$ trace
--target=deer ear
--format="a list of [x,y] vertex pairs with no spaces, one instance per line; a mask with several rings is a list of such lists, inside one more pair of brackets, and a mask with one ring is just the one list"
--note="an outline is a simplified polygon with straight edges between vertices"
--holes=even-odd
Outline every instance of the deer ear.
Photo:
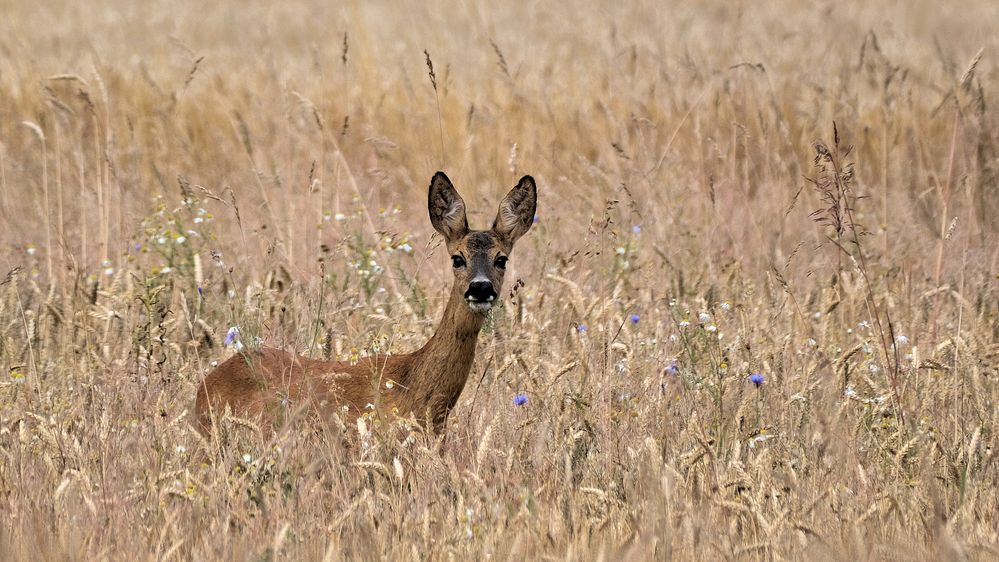
[[522,177],[517,185],[508,193],[501,203],[493,227],[494,232],[507,241],[511,246],[528,231],[533,223],[536,210],[537,196],[537,188],[534,180],[530,175]]
[[438,171],[432,178],[429,189],[428,204],[429,213],[431,222],[435,229],[449,241],[461,238],[468,232],[468,226],[464,202],[447,176],[442,172]]

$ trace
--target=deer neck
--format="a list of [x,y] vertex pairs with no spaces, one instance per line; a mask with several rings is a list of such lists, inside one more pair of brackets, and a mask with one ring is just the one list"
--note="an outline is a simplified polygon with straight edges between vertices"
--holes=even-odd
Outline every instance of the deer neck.
[[431,421],[439,428],[457,401],[464,387],[474,360],[477,338],[484,321],[484,316],[473,312],[466,303],[459,287],[453,287],[441,321],[435,333],[425,345],[415,353],[408,380],[409,393],[413,399],[412,410],[419,417],[429,416]]

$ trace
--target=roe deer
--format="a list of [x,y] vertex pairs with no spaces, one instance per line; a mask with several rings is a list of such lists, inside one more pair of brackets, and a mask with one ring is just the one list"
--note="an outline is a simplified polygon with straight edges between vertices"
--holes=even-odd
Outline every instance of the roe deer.
[[236,416],[260,419],[273,425],[283,422],[298,407],[308,408],[323,418],[335,413],[351,424],[372,403],[384,411],[430,421],[438,434],[463,390],[473,362],[477,338],[486,315],[500,294],[507,261],[514,243],[532,227],[538,193],[533,178],[525,175],[501,202],[491,230],[469,231],[464,202],[444,172],[436,172],[429,187],[428,207],[432,226],[444,237],[453,267],[454,283],[438,330],[422,348],[409,354],[368,356],[355,363],[319,361],[268,348],[236,354],[209,373],[198,390],[196,402],[196,425],[203,434],[210,432],[213,416],[220,416],[228,406]]

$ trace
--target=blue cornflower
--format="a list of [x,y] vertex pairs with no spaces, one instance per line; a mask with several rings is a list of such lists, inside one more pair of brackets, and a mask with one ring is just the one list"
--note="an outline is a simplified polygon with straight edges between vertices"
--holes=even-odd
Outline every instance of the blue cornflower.
[[636,324],[640,321],[640,316],[637,314],[631,314],[629,319],[631,323],[631,324],[635,325]]
[[528,396],[523,393],[517,393],[513,399],[513,404],[517,406],[522,406],[528,403]]
[[585,332],[589,329],[588,328],[586,324],[578,324],[576,327],[577,332],[581,333]]
[[765,378],[762,374],[758,373],[753,373],[749,378],[752,383],[758,387],[764,383]]
[[679,369],[677,360],[673,359],[664,369],[664,373],[671,376],[677,376],[679,373]]
[[224,339],[224,346],[231,346],[239,340],[239,328],[234,326],[229,328]]
[[199,286],[197,289],[198,294],[201,296],[203,296],[203,288]]

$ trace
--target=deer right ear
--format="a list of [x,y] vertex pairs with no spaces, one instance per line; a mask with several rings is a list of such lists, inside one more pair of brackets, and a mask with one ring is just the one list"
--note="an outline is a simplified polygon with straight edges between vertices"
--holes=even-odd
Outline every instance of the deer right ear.
[[435,229],[449,241],[459,239],[469,232],[464,202],[447,176],[442,172],[438,171],[432,178],[429,189],[428,208],[431,222]]

